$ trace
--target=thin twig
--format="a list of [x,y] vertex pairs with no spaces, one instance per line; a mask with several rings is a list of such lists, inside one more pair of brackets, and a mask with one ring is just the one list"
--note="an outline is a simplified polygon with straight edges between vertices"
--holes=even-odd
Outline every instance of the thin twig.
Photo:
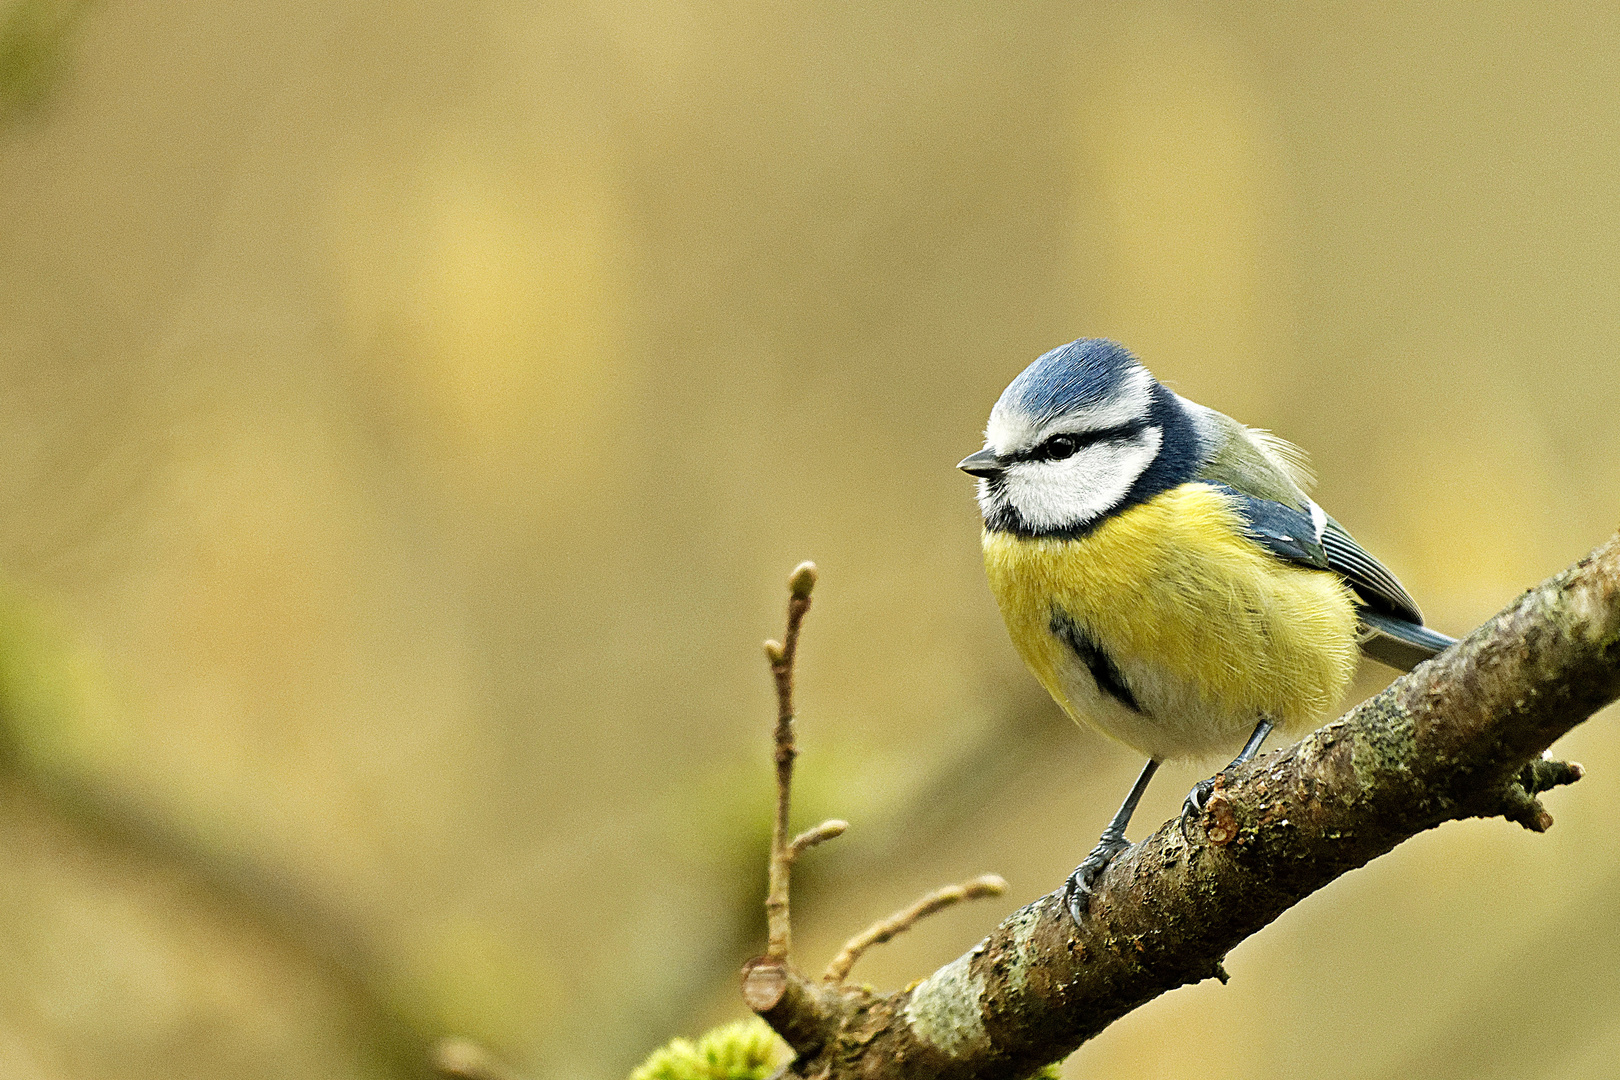
[[928,894],[910,906],[874,924],[847,942],[825,971],[822,981],[833,984],[842,983],[853,965],[868,948],[888,941],[911,927],[922,918],[967,900],[1000,895],[1006,890],[1006,881],[998,875],[987,874],[963,883],[942,888]]
[[789,581],[790,596],[784,641],[766,641],[765,648],[777,690],[778,712],[775,736],[778,801],[773,828],[766,907],[769,935],[767,952],[745,963],[740,987],[746,1005],[768,1022],[800,1055],[814,1053],[838,1024],[849,1003],[841,999],[849,992],[837,984],[864,950],[903,931],[925,915],[964,899],[1000,893],[1006,884],[993,874],[930,894],[911,908],[892,916],[850,942],[828,972],[829,983],[814,982],[788,960],[790,943],[789,890],[791,868],[803,851],[843,833],[848,823],[832,819],[787,841],[792,769],[796,754],[794,727],[793,676],[798,637],[816,579],[815,565],[807,562],[796,568]]
[[774,736],[777,789],[777,806],[773,827],[768,892],[766,903],[768,930],[767,958],[786,959],[790,946],[789,881],[791,868],[796,852],[788,840],[788,831],[793,765],[797,752],[794,729],[793,684],[794,664],[800,629],[810,605],[817,572],[813,563],[803,562],[790,575],[786,632],[782,642],[766,641],[765,650],[775,682],[778,712]]

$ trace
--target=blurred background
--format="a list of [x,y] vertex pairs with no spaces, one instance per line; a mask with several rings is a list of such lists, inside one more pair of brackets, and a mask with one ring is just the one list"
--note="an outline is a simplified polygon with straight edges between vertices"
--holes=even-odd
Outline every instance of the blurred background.
[[[438,1036],[477,1038],[537,1079],[616,1080],[660,1042],[742,1015],[735,970],[761,946],[771,698],[759,640],[780,633],[786,572],[807,557],[824,572],[802,652],[800,822],[847,817],[850,833],[807,859],[795,886],[798,959],[818,970],[846,936],[933,886],[994,870],[1010,894],[938,917],[862,961],[854,977],[896,989],[963,951],[1015,907],[1057,886],[1094,840],[1141,761],[1063,719],[1015,658],[983,582],[970,480],[956,471],[1003,385],[1038,353],[1079,336],[1116,336],[1180,392],[1308,447],[1324,504],[1402,577],[1438,628],[1461,634],[1605,538],[1620,520],[1620,12],[1612,4],[928,3],[326,2],[0,0],[0,1076],[24,1078],[415,1077]],[[1548,799],[1559,824],[1543,838],[1498,821],[1446,825],[1313,896],[1229,957],[1232,982],[1182,989],[1140,1009],[1069,1059],[1068,1078],[1583,1078],[1611,1074],[1620,1053],[1620,733],[1611,714],[1561,744],[1590,777]],[[1169,768],[1143,803],[1138,832],[1171,815],[1203,767]],[[1367,664],[1357,697],[1393,677]]]

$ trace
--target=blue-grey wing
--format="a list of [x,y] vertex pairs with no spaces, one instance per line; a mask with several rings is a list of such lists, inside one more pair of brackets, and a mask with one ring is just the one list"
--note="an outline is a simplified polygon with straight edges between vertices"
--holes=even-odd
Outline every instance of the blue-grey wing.
[[1312,517],[1299,510],[1276,501],[1249,495],[1225,485],[1214,485],[1229,496],[1243,521],[1246,535],[1285,560],[1320,569],[1332,569],[1330,555],[1318,536]]
[[1329,566],[1346,579],[1368,607],[1399,619],[1421,625],[1423,620],[1416,603],[1390,571],[1368,553],[1334,520],[1326,517],[1321,542],[1327,553]]
[[1358,596],[1358,614],[1367,632],[1360,646],[1369,657],[1406,671],[1453,644],[1455,640],[1422,625],[1422,616],[1415,602],[1389,570],[1365,551],[1341,526],[1312,505],[1312,512],[1242,492],[1223,484],[1213,484],[1228,495],[1244,523],[1245,534],[1278,557],[1296,564],[1338,573]]

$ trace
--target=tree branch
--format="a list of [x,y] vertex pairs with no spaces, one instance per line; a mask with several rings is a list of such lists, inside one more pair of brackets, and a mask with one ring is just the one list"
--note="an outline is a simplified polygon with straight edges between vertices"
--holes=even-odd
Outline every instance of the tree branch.
[[886,996],[858,988],[815,984],[785,963],[771,966],[772,1002],[760,1012],[800,1054],[791,1071],[823,1080],[903,1076],[928,1080],[1017,1080],[1066,1055],[1125,1013],[1172,988],[1223,974],[1225,953],[1307,895],[1418,833],[1452,819],[1502,816],[1538,831],[1552,823],[1536,794],[1580,777],[1579,766],[1542,757],[1553,741],[1620,695],[1620,539],[1618,535],[1579,563],[1530,592],[1459,644],[1299,743],[1229,771],[1187,837],[1172,822],[1115,859],[1099,881],[1085,924],[1077,929],[1056,891],[1013,914],[975,948],[906,991]]

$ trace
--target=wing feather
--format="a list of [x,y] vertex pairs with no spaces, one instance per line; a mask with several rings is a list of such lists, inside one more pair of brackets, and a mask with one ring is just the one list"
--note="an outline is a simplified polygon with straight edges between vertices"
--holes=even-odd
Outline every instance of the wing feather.
[[1322,544],[1326,552],[1329,567],[1342,575],[1369,607],[1403,620],[1421,625],[1423,620],[1416,603],[1390,571],[1369,554],[1333,518],[1328,518],[1322,537]]
[[1454,643],[1454,639],[1423,626],[1421,611],[1393,574],[1360,546],[1338,523],[1328,516],[1318,538],[1317,521],[1310,512],[1233,489],[1225,484],[1211,483],[1227,494],[1243,522],[1245,534],[1277,557],[1294,564],[1336,573],[1357,593],[1359,615],[1367,633],[1360,648],[1372,658],[1406,671]]
[[1332,569],[1328,551],[1317,539],[1314,524],[1309,515],[1280,502],[1247,494],[1223,484],[1212,484],[1228,496],[1243,521],[1245,534],[1274,554],[1286,560],[1319,569]]

